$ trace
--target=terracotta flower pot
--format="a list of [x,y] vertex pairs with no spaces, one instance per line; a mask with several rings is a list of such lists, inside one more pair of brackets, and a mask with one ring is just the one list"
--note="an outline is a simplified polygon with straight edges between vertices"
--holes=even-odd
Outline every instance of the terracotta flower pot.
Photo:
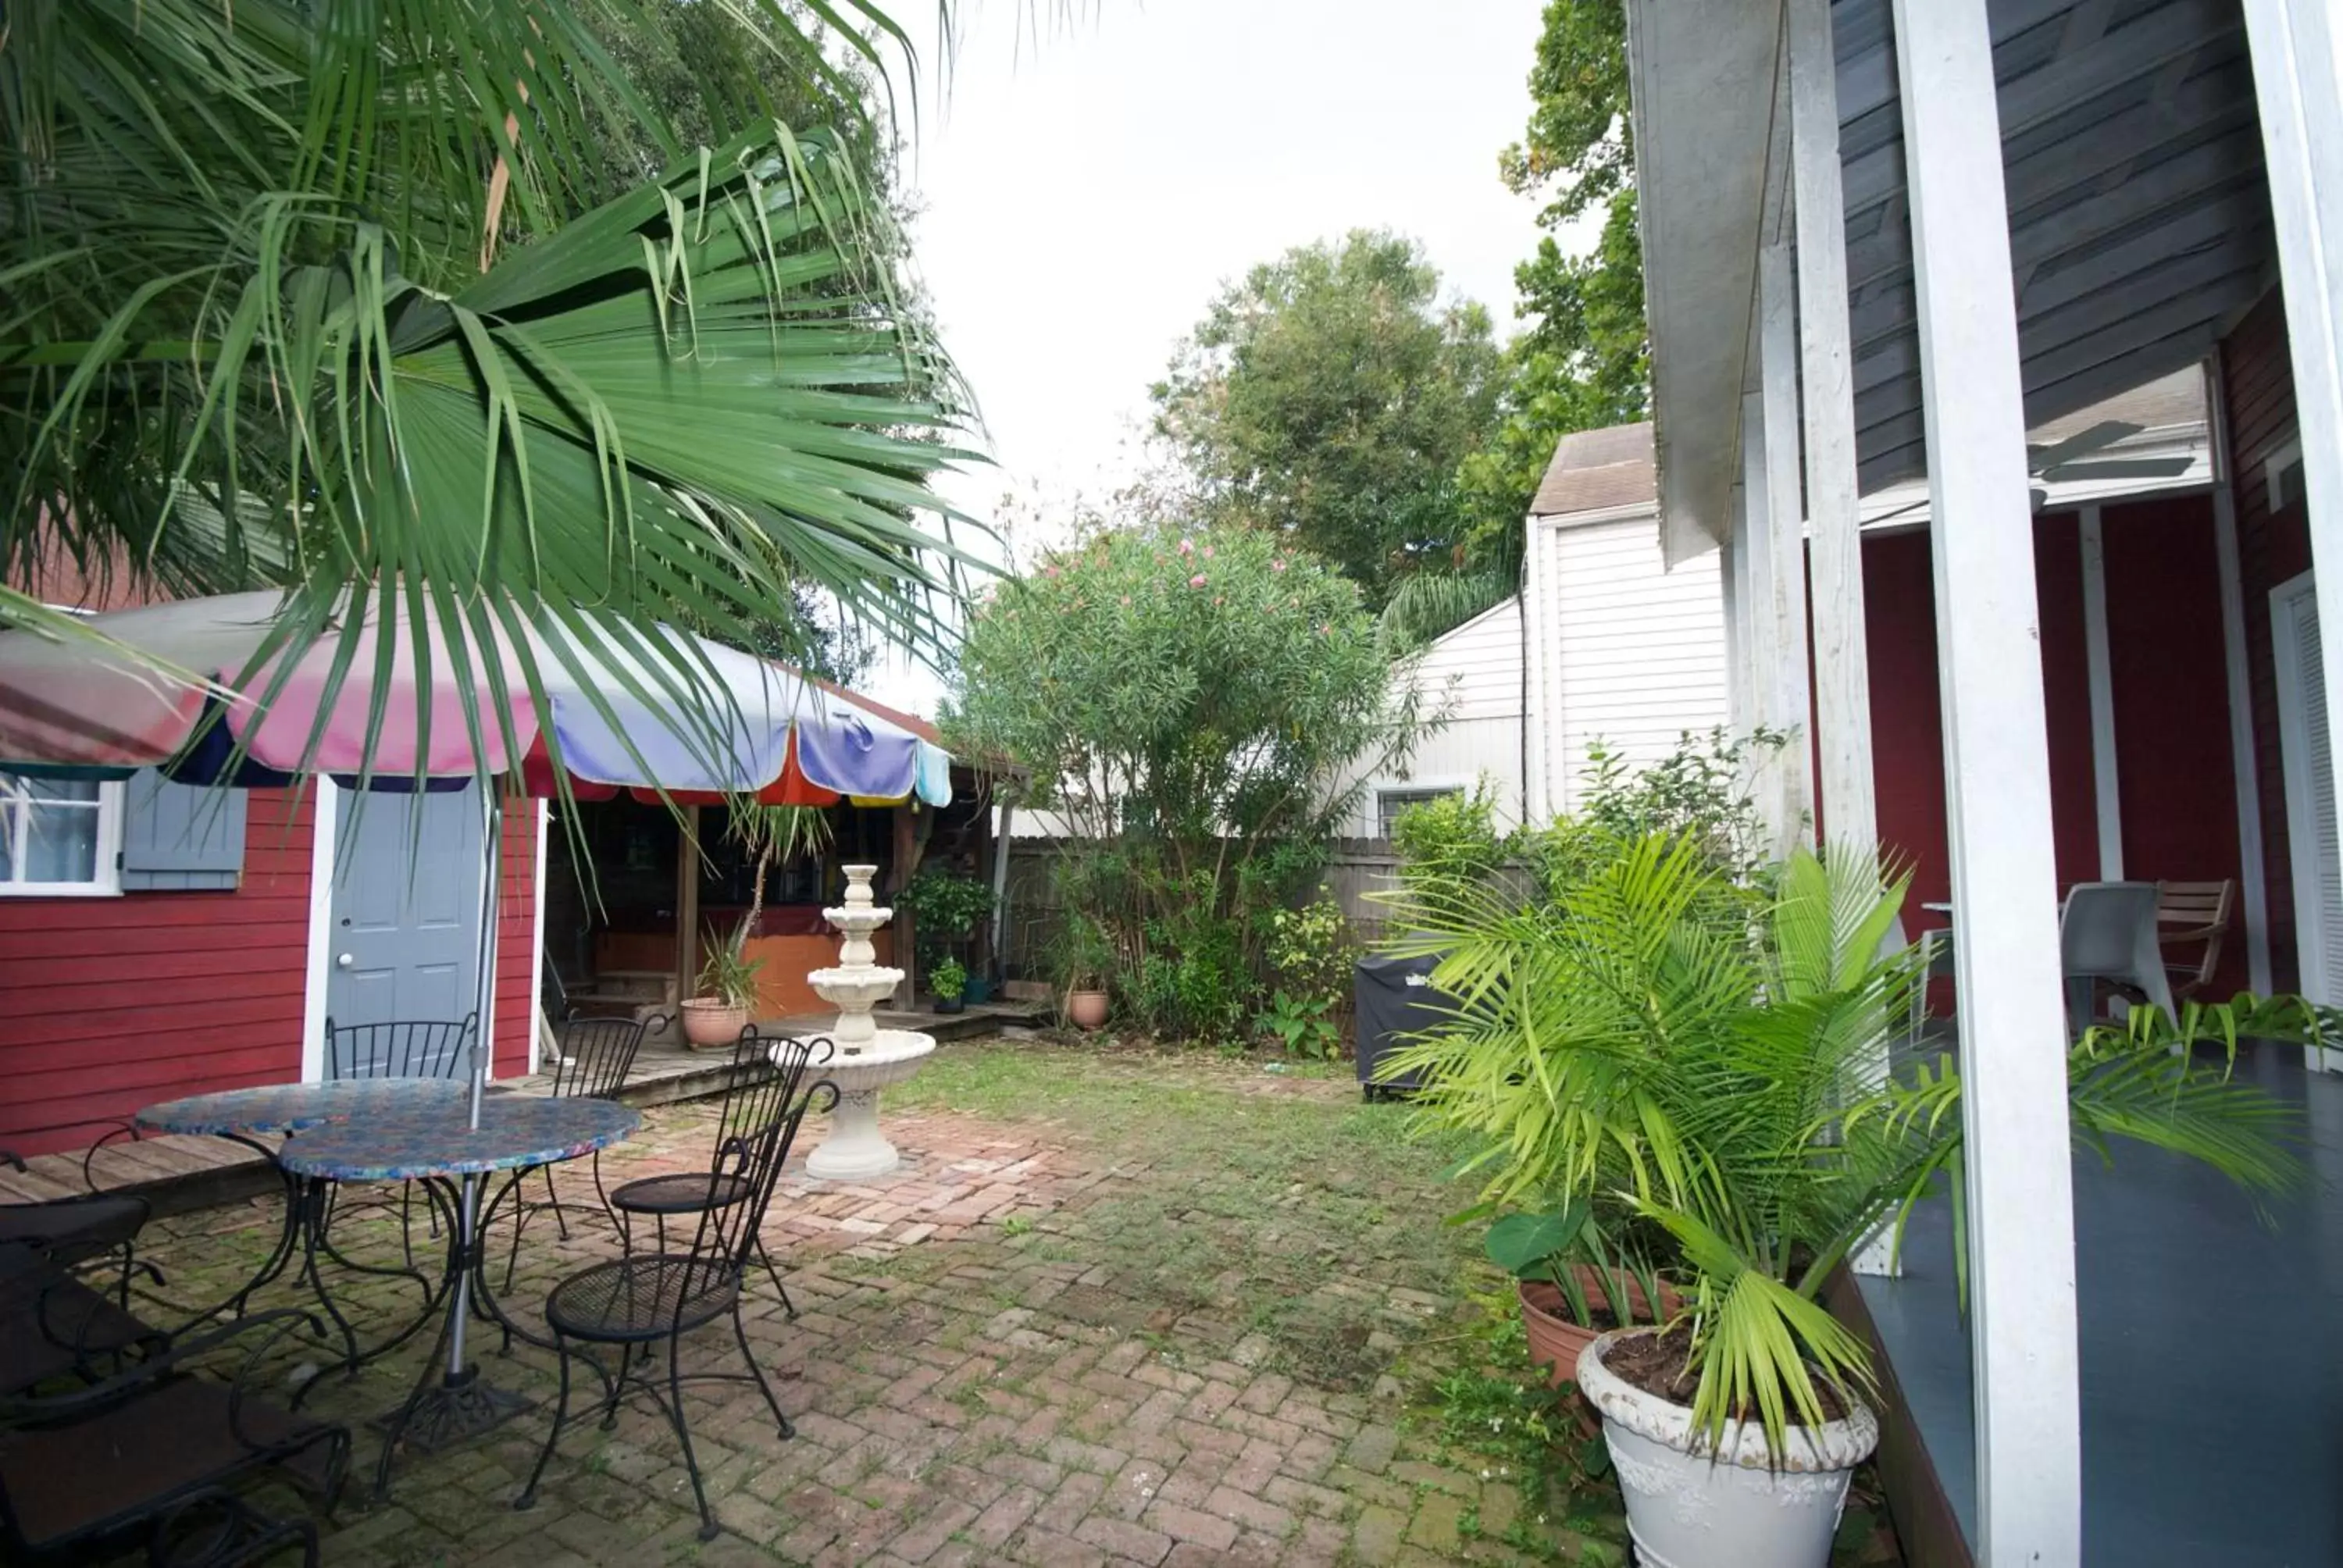
[[714,998],[694,998],[679,1003],[684,1036],[692,1047],[704,1049],[730,1046],[736,1042],[749,1020],[748,1007]]
[[1108,994],[1102,990],[1073,990],[1067,994],[1065,1010],[1068,1020],[1084,1030],[1094,1030],[1103,1026],[1108,1017]]
[[[1546,1280],[1526,1280],[1516,1282],[1533,1365],[1548,1368],[1547,1380],[1551,1387],[1573,1381],[1579,1356],[1590,1342],[1616,1323],[1581,1326],[1572,1320],[1561,1289]],[[1583,1262],[1573,1267],[1592,1312],[1609,1312],[1610,1303],[1600,1272]],[[1647,1324],[1655,1321],[1652,1307],[1640,1285],[1629,1279],[1629,1308],[1635,1323]],[[1676,1291],[1662,1283],[1663,1312],[1672,1316],[1682,1305]]]

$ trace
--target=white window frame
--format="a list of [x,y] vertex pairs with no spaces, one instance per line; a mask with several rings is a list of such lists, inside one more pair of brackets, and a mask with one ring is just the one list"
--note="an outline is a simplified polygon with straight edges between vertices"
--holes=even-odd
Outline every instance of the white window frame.
[[1376,781],[1368,793],[1365,803],[1366,836],[1372,839],[1386,839],[1388,836],[1383,831],[1383,797],[1391,794],[1420,795],[1434,798],[1449,795],[1470,796],[1481,780],[1447,778],[1424,778],[1421,779],[1388,779]]
[[2268,509],[2274,515],[2287,509],[2289,504],[2285,479],[2286,473],[2304,466],[2307,457],[2298,435],[2285,439],[2264,459],[2263,467]]
[[[102,782],[98,788],[95,879],[87,882],[36,882],[15,880],[15,856],[21,854],[25,834],[12,829],[6,839],[12,878],[0,880],[0,899],[28,898],[107,898],[122,896],[120,860],[126,786],[119,782]],[[12,795],[0,799],[0,811],[14,811],[17,805]]]

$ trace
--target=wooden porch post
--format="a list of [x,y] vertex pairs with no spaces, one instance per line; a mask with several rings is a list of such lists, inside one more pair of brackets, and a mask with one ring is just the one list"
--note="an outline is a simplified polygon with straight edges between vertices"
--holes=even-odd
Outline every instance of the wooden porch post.
[[[2244,5],[2279,260],[2301,442],[2324,673],[2330,709],[2343,688],[2343,63],[2331,0],[2245,0]],[[2343,800],[2343,745],[2332,749],[2338,799]]]
[[1813,702],[1822,808],[1830,841],[1859,853],[1876,854],[1877,832],[1860,523],[1835,66],[1829,0],[1788,0],[1786,18],[1793,135],[1792,188],[1797,264],[1796,289],[1803,402],[1805,499],[1812,574]]
[[699,843],[701,808],[696,805],[685,808],[679,840],[677,911],[679,998],[697,996],[699,925]]
[[1894,0],[1894,15],[1915,257],[1944,722],[1962,1066],[1977,1500],[1976,1557],[1983,1564],[2074,1568],[2080,1561],[2080,1456],[2071,1159],[2046,738],[2011,250],[1986,0]]

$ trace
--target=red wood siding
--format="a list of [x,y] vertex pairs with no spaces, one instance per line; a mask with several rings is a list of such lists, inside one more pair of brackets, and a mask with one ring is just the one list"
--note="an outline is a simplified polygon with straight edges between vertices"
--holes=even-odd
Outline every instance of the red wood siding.
[[[2226,687],[2210,501],[2199,497],[2104,508],[2111,676],[2127,875],[2145,879],[2212,880],[2238,876],[2233,773],[2227,764]],[[1920,905],[1949,899],[1943,743],[1929,535],[1915,530],[1865,540],[1865,574],[1878,821],[1882,842],[1911,868],[1907,931],[1945,923]],[[2077,516],[2064,512],[2037,520],[2036,560],[2057,879],[2061,885],[2099,875]],[[2244,984],[2242,936],[2230,941],[2217,985],[2232,990]]]
[[[2131,877],[2170,880],[2213,881],[2241,879],[2235,772],[2228,743],[2229,711],[2216,546],[2209,498],[2197,497],[2107,508],[2103,519],[2111,676],[2126,871]],[[2233,921],[2213,983],[2201,994],[2220,999],[2247,987],[2248,978],[2242,916]]]
[[2299,503],[2278,514],[2270,507],[2264,464],[2275,449],[2297,433],[2298,424],[2283,304],[2275,287],[2240,322],[2219,348],[2227,435],[2225,469],[2231,478],[2239,538],[2242,584],[2265,865],[2274,988],[2288,991],[2300,983],[2269,609],[2269,590],[2312,566],[2307,518]]
[[300,1066],[311,863],[310,799],[263,789],[251,794],[243,884],[234,892],[152,892],[111,899],[0,899],[0,1145],[28,1154],[85,1146],[114,1121],[156,1100],[182,1094],[298,1079]]

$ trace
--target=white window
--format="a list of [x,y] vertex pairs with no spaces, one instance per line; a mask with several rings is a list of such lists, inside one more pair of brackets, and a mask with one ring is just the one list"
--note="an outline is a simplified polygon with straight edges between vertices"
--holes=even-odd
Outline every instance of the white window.
[[1450,797],[1463,796],[1465,792],[1461,787],[1383,789],[1377,790],[1378,835],[1382,839],[1390,839],[1398,816],[1408,808]]
[[0,773],[0,896],[107,896],[119,892],[122,786]]

